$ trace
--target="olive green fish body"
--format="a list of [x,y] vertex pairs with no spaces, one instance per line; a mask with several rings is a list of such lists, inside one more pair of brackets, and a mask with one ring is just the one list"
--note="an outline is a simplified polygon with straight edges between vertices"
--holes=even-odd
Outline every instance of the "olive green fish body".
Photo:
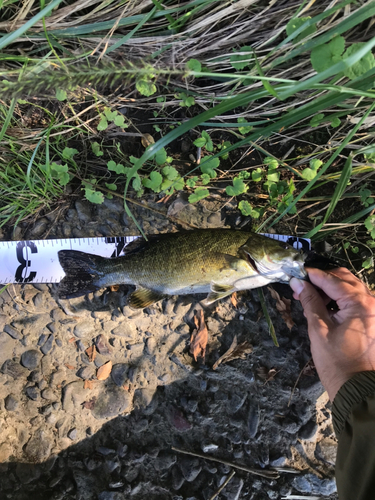
[[70,250],[59,251],[60,262],[66,274],[59,286],[60,296],[72,296],[102,287],[120,284],[136,285],[137,289],[131,297],[130,304],[136,307],[143,307],[167,295],[177,295],[195,293],[209,293],[207,304],[228,295],[234,291],[259,287],[274,281],[288,281],[295,271],[299,277],[305,276],[302,256],[295,250],[268,238],[252,233],[230,230],[216,229],[218,230],[199,230],[161,235],[153,238],[137,250],[119,258],[109,259]]

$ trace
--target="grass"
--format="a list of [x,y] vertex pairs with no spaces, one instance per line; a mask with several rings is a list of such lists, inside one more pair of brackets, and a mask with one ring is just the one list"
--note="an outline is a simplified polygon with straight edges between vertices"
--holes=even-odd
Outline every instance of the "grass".
[[[347,0],[327,8],[326,2],[290,2],[281,5],[243,0],[236,2],[201,0],[182,3],[173,1],[88,3],[84,8],[71,9],[72,2],[28,3],[22,10],[16,2],[4,0],[0,3],[0,203],[0,224],[16,223],[68,197],[67,190],[76,190],[94,203],[103,202],[104,196],[123,195],[125,211],[132,217],[131,200],[152,195],[159,199],[185,189],[193,203],[217,193],[224,204],[234,199],[243,215],[253,217],[254,229],[306,234],[316,240],[335,235],[335,250],[348,242],[347,253],[359,245],[363,251],[351,256],[366,267],[372,258],[373,177],[375,164],[374,127],[375,68],[371,19],[375,14],[375,2]],[[181,137],[201,148],[201,163],[179,158],[175,149]],[[146,149],[140,145],[140,136],[147,131],[155,140]]]

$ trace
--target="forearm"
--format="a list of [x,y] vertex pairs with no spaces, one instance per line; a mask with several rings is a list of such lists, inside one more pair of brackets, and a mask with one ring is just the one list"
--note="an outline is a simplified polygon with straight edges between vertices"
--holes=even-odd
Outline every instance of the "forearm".
[[375,371],[358,373],[341,387],[335,398],[333,405],[333,422],[338,442],[338,450],[336,462],[336,477],[339,500],[373,500],[375,496]]

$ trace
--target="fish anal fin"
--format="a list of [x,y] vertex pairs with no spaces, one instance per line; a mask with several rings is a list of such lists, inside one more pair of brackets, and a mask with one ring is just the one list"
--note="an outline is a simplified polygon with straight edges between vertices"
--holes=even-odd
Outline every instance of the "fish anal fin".
[[128,302],[130,306],[137,309],[144,308],[164,298],[166,296],[160,293],[143,287],[139,287],[131,294]]
[[210,305],[216,301],[226,297],[232,294],[235,290],[235,289],[232,285],[228,285],[213,283],[211,283],[211,291],[203,302],[205,306],[206,305]]

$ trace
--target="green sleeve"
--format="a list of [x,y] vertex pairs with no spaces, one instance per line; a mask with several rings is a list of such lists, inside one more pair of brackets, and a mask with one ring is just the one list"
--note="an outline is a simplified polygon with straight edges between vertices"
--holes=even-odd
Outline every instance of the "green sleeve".
[[360,372],[354,376],[341,387],[333,402],[333,423],[338,442],[338,448],[336,462],[336,478],[339,500],[374,500],[375,496],[375,371]]

